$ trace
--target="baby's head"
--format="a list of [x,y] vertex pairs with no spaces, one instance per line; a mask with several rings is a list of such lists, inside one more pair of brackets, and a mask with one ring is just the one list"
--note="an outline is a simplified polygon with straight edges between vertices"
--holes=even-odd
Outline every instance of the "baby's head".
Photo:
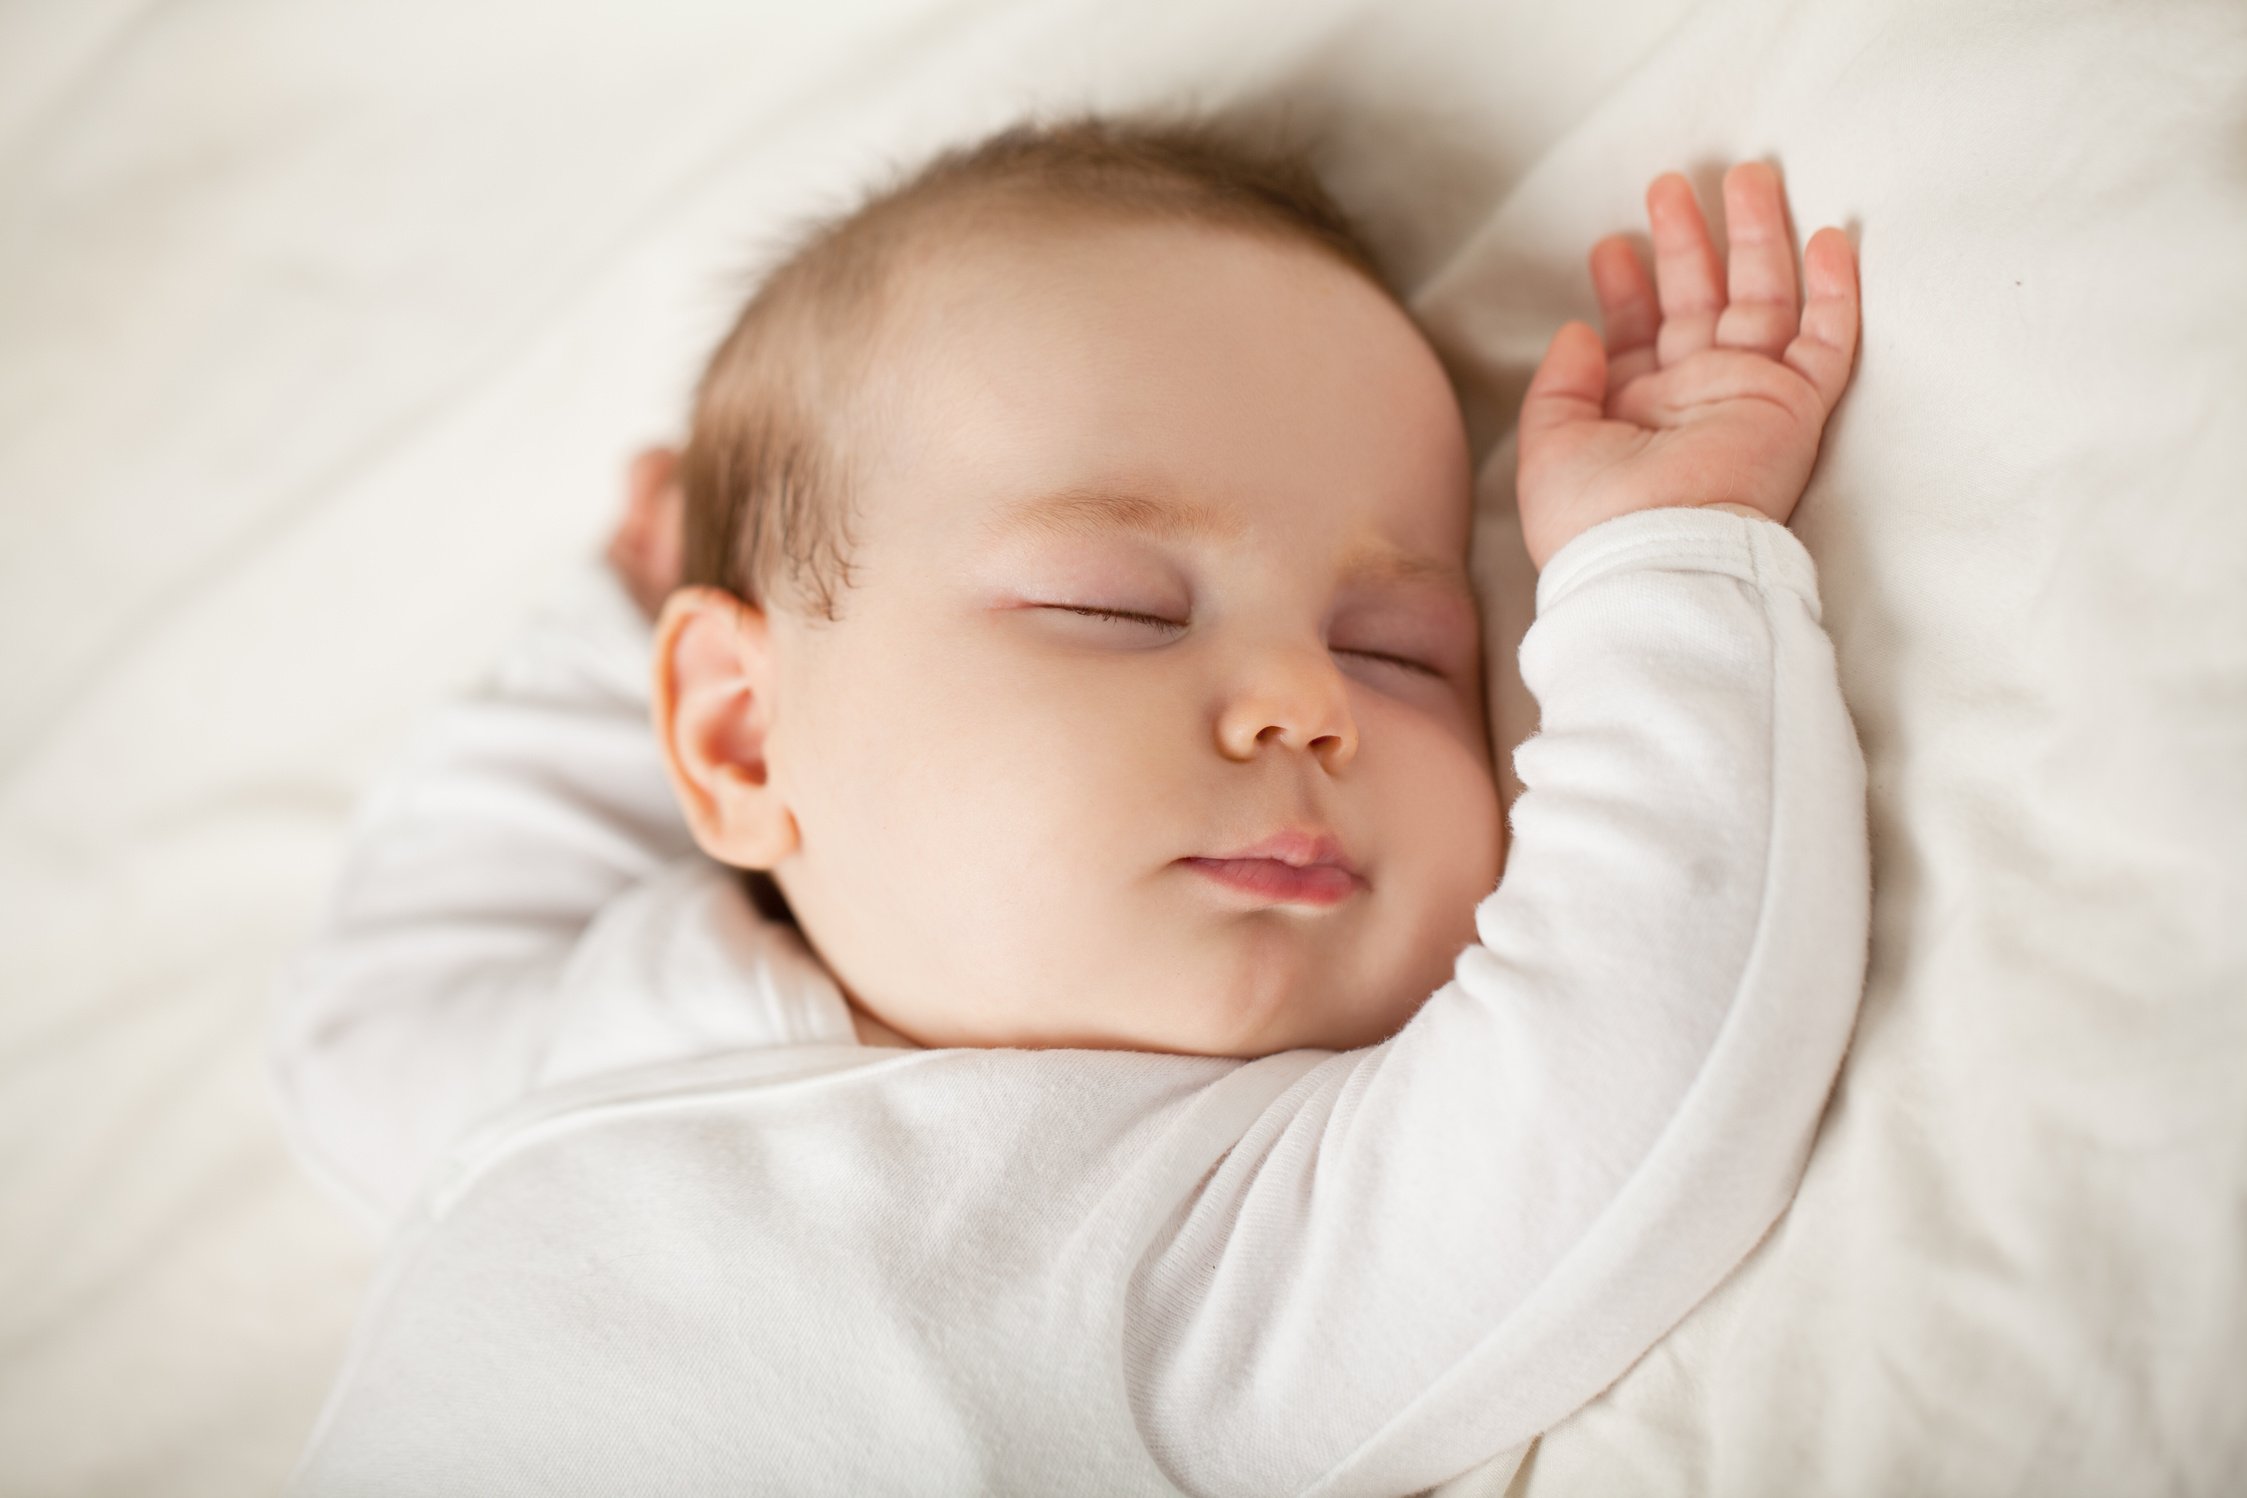
[[770,874],[807,940],[857,1006],[921,1045],[1118,1047],[1237,1056],[1372,1043],[1395,1031],[1446,978],[1500,869],[1504,825],[1483,720],[1479,622],[1465,564],[1470,512],[1467,443],[1447,376],[1337,211],[1300,168],[1233,151],[1201,128],[1082,123],[1019,129],[943,159],[819,233],[765,281],[703,376],[685,459],[687,571],[658,624],[655,715],[675,787],[697,842],[717,860]]

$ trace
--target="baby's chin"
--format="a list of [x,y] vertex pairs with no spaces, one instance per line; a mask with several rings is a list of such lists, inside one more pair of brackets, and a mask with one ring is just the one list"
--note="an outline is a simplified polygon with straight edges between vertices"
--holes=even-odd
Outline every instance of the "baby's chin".
[[[1298,1049],[1342,1051],[1378,1044],[1402,1028],[1449,975],[1449,955],[1439,951],[1398,958],[1399,932],[1376,930],[1310,933],[1296,922],[1262,915],[1224,921],[1191,934],[1163,922],[1168,943],[1151,936],[1119,947],[1105,963],[1037,953],[984,952],[981,971],[962,972],[955,993],[920,988],[886,1004],[879,996],[845,991],[865,1017],[858,1025],[861,1041],[922,1047],[1129,1050],[1247,1060]],[[1382,947],[1392,948],[1391,961],[1374,960]]]
[[1334,961],[1333,955],[1300,949],[1288,953],[1288,962],[1271,950],[1205,990],[1202,1001],[1167,1016],[1174,1050],[1246,1059],[1301,1049],[1344,1051],[1381,1043],[1404,1025],[1448,974],[1449,962],[1377,965],[1363,960],[1366,948]]

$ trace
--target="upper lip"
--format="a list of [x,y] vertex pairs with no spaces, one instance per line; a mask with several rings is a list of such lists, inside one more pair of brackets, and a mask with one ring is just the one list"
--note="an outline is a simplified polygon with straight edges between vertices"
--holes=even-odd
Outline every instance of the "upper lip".
[[1253,845],[1213,857],[1218,861],[1268,859],[1299,868],[1321,865],[1331,865],[1362,879],[1360,872],[1344,851],[1338,839],[1330,833],[1288,830],[1269,837]]

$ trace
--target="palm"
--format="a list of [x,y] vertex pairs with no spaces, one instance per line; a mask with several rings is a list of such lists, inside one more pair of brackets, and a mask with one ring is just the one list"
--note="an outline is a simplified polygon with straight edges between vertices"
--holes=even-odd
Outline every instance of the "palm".
[[1825,422],[1848,380],[1858,324],[1855,260],[1844,235],[1830,228],[1813,237],[1805,258],[1809,302],[1797,313],[1794,265],[1775,173],[1753,162],[1734,168],[1724,181],[1732,243],[1729,289],[1688,184],[1674,173],[1657,180],[1648,195],[1660,288],[1659,297],[1627,241],[1613,236],[1594,247],[1591,265],[1607,328],[1605,347],[1586,324],[1570,323],[1556,336],[1524,400],[1518,497],[1527,548],[1539,568],[1572,537],[1608,518],[1659,506],[1736,505],[1785,522],[1809,477]]

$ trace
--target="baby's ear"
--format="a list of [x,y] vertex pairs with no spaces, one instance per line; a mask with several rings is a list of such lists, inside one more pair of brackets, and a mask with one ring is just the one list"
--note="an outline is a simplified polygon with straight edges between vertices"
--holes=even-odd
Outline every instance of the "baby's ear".
[[772,782],[766,753],[777,680],[766,613],[719,589],[695,585],[671,593],[656,624],[651,707],[654,727],[676,795],[697,843],[710,857],[736,867],[770,870],[796,849],[797,826]]

